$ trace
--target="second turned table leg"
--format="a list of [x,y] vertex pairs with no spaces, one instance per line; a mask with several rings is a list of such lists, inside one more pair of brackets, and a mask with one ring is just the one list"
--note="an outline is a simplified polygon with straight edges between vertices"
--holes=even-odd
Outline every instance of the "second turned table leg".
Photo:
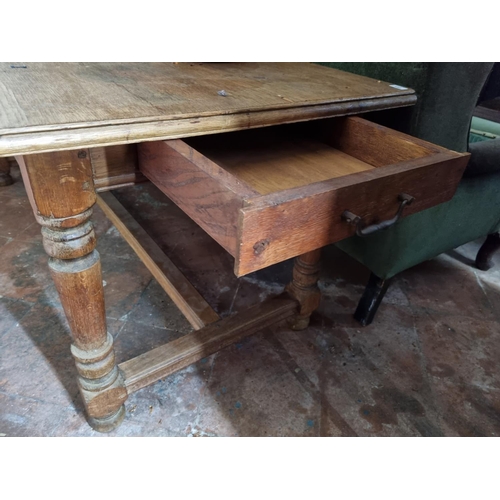
[[92,208],[96,200],[88,150],[37,154],[18,159],[26,188],[37,220],[42,227],[43,245],[49,257],[49,266],[71,330],[73,341],[71,352],[75,360],[78,373],[78,383],[88,415],[90,425],[95,429],[102,432],[110,431],[121,423],[125,415],[124,404],[127,394],[122,375],[116,364],[112,337],[107,331],[100,259],[96,246],[96,238],[91,220]]
[[307,328],[309,324],[311,314],[319,306],[321,295],[317,282],[319,277],[321,248],[299,256],[295,259],[293,271],[293,275],[291,283],[286,287],[286,291],[300,303],[300,307],[299,314],[291,321],[290,325],[293,330],[303,330]]

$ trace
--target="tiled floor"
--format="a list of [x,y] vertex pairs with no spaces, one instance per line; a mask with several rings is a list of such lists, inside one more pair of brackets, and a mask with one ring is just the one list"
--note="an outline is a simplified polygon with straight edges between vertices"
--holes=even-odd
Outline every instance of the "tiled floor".
[[[487,436],[500,435],[500,254],[495,269],[484,274],[470,265],[481,242],[475,242],[405,272],[395,279],[373,325],[362,329],[351,317],[368,276],[368,271],[333,247],[326,249],[320,285],[324,297],[308,331],[296,333],[282,325],[264,331],[203,360],[131,396],[126,405],[126,420],[111,436]],[[0,434],[11,436],[103,436],[87,426],[75,379],[75,370],[69,351],[68,327],[50,277],[38,227],[34,219],[17,170],[15,184],[0,190]],[[241,310],[281,290],[290,277],[291,262],[237,280],[232,272],[232,259],[149,183],[115,192],[119,199],[135,216],[222,317]],[[191,330],[189,325],[111,224],[97,207],[94,216],[102,262],[109,330],[114,335],[119,363]]]

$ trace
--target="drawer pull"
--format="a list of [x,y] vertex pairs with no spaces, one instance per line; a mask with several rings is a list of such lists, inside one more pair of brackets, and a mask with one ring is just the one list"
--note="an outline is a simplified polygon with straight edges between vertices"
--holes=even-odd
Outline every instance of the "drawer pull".
[[343,212],[342,217],[347,223],[356,225],[356,234],[361,237],[369,235],[383,229],[386,229],[394,225],[398,221],[401,216],[405,206],[409,205],[414,201],[413,197],[402,192],[398,197],[400,204],[397,213],[393,218],[374,224],[368,226],[364,226],[363,219],[360,217],[347,210]]

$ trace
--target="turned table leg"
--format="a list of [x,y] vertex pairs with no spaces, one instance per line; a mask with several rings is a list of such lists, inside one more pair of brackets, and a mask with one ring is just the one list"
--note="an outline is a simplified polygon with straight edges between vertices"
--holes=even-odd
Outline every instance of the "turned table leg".
[[293,330],[302,330],[307,328],[309,324],[311,314],[319,306],[321,295],[317,283],[319,276],[321,248],[299,256],[295,259],[293,271],[293,277],[291,283],[286,287],[286,291],[300,303],[299,314],[291,320],[290,325]]
[[10,174],[10,164],[7,158],[0,158],[0,187],[8,186],[9,185],[13,183],[13,180]]
[[88,415],[90,425],[95,429],[102,432],[110,431],[121,423],[125,414],[124,405],[127,395],[122,375],[116,364],[112,336],[107,332],[100,260],[96,247],[96,238],[91,220],[92,208],[96,200],[88,150],[38,154],[18,158],[23,178],[37,221],[42,227],[43,245],[49,257],[49,267],[69,324],[73,341],[71,352],[75,360],[78,373],[78,383]]

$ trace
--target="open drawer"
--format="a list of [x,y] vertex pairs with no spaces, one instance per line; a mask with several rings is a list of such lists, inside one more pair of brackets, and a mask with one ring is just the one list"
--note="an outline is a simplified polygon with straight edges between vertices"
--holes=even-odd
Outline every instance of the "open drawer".
[[[332,119],[185,139],[143,143],[139,145],[139,167],[147,177],[235,258],[235,274],[240,276],[351,236],[359,228],[395,218],[396,213],[408,215],[449,200],[453,196],[468,161],[469,154],[459,154],[356,117],[343,117]],[[411,200],[411,204],[401,203],[403,199]]]

